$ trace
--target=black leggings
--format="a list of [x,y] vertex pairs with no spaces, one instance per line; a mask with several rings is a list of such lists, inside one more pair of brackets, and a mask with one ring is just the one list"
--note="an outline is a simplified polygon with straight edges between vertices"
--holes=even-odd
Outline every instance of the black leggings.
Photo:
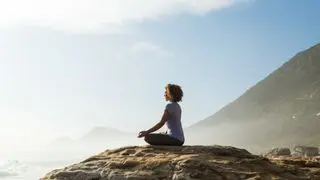
[[167,134],[153,133],[149,133],[151,134],[146,135],[145,138],[144,138],[147,143],[151,145],[159,145],[176,146],[181,146],[185,143]]

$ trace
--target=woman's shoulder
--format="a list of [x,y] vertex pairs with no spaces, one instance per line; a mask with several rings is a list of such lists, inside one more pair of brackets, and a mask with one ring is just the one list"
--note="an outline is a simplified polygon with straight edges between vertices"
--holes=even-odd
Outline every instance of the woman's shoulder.
[[169,102],[166,104],[166,108],[170,108],[171,106],[171,108],[175,107],[179,107],[180,109],[180,104],[176,102]]

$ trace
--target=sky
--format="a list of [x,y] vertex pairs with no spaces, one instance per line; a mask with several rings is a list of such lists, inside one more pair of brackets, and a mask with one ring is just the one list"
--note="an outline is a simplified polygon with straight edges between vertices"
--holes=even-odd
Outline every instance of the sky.
[[44,0],[11,0],[0,1],[0,143],[17,147],[27,142],[63,136],[78,138],[95,126],[103,126],[126,131],[138,132],[149,128],[160,120],[166,103],[163,98],[164,88],[167,83],[180,84],[184,91],[182,125],[187,127],[213,114],[221,108],[238,97],[247,90],[279,67],[297,53],[320,42],[319,0],[172,0],[168,1],[160,0],[79,0],[75,1],[67,0],[48,1]]

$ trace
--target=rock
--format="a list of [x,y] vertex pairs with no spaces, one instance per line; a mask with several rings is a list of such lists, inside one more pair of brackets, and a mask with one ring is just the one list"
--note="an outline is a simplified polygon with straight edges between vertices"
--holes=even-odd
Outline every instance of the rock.
[[289,148],[275,148],[271,150],[271,151],[267,153],[267,155],[274,156],[290,156],[291,154],[291,152]]
[[88,172],[80,170],[75,170],[77,171],[63,171],[59,172],[52,176],[51,177],[51,178],[59,180],[61,179],[76,180],[99,180],[100,176],[100,174],[96,172]]
[[[44,176],[41,180],[136,180],[186,180],[237,179],[297,179],[320,178],[320,171],[319,162],[300,159],[269,159],[258,155],[254,155],[243,149],[227,146],[184,146],[180,147],[164,146],[137,146],[127,147],[105,151],[95,156],[93,156],[81,162],[62,169],[53,170]],[[312,171],[306,170],[306,168],[312,169]]]
[[302,156],[318,156],[319,154],[319,149],[318,147],[302,146],[295,146],[293,149],[293,155]]

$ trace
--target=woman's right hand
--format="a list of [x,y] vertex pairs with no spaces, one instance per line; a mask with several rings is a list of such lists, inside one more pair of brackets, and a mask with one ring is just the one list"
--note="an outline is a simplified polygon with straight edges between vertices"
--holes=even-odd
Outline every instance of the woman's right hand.
[[147,135],[149,133],[146,131],[141,131],[140,133],[139,131],[138,138],[141,138]]

